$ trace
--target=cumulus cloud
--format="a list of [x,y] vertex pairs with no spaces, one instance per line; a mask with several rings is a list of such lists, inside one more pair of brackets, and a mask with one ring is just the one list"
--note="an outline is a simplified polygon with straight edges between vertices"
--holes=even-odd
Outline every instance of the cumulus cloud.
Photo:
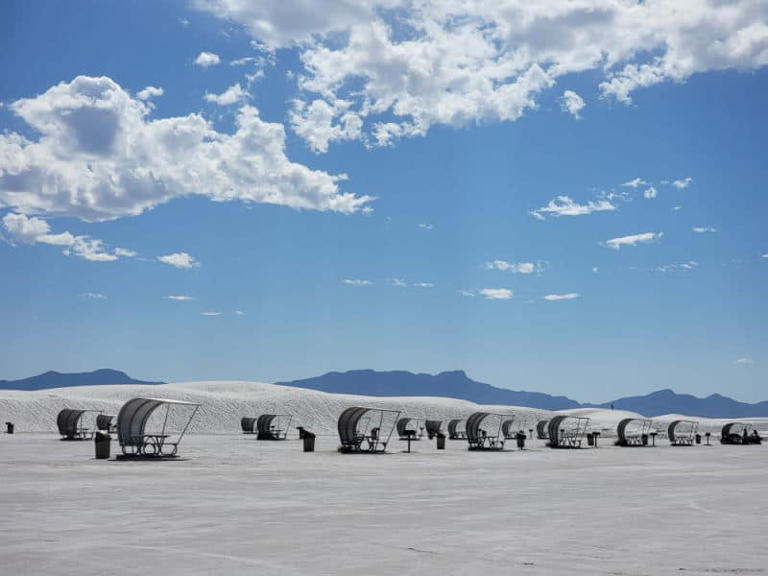
[[683,179],[673,180],[672,185],[676,188],[680,190],[688,188],[692,181],[692,177],[687,177]]
[[136,96],[139,100],[146,101],[156,97],[160,97],[164,94],[164,90],[161,87],[147,86],[136,94]]
[[353,286],[372,286],[373,282],[363,279],[344,279],[342,282],[345,284]]
[[157,260],[165,264],[181,269],[189,269],[201,266],[194,257],[185,252],[179,252],[166,255],[158,256]]
[[586,204],[579,204],[575,202],[568,196],[559,196],[551,201],[545,206],[528,212],[538,219],[543,220],[548,216],[552,217],[565,216],[577,216],[590,214],[594,212],[611,211],[616,210],[616,206],[606,199],[601,199],[587,202]]
[[245,100],[248,96],[248,94],[238,82],[225,90],[223,93],[219,94],[206,93],[204,97],[206,101],[222,106],[227,106],[239,103]]
[[561,98],[561,106],[562,110],[569,113],[577,119],[581,119],[580,112],[585,106],[585,102],[576,92],[569,90],[565,90]]
[[477,291],[479,295],[487,299],[496,300],[507,300],[513,298],[513,292],[511,289],[501,288],[484,288]]
[[648,232],[649,233],[644,233],[614,238],[606,241],[604,245],[615,250],[619,250],[623,246],[635,246],[639,244],[655,242],[663,236],[663,232],[656,233]]
[[543,266],[541,262],[521,262],[517,263],[500,260],[496,260],[487,262],[483,265],[486,269],[504,271],[526,275],[536,273],[541,273],[543,270]]
[[655,187],[651,186],[650,185],[643,193],[644,198],[649,199],[653,199],[657,197],[658,193]]
[[86,220],[105,220],[138,214],[178,197],[190,195],[203,195],[215,201],[235,201],[277,204],[299,209],[328,210],[351,214],[361,209],[373,198],[341,192],[338,184],[347,177],[314,170],[289,160],[285,152],[285,131],[283,125],[262,121],[256,108],[245,105],[238,110],[233,134],[217,132],[200,114],[149,120],[150,109],[142,100],[135,99],[110,78],[79,76],[71,82],[58,84],[37,97],[19,100],[11,104],[10,109],[40,135],[35,141],[13,132],[0,134],[0,204],[21,212],[75,217]]
[[[564,76],[593,70],[602,77],[599,87],[602,97],[630,104],[633,91],[663,82],[682,82],[694,74],[715,70],[756,70],[768,64],[768,7],[758,2],[706,2],[698,0],[657,0],[650,2],[603,0],[564,2],[553,0],[534,2],[522,0],[328,0],[320,8],[304,0],[193,0],[196,6],[221,18],[243,24],[258,43],[269,50],[297,47],[303,68],[296,76],[306,101],[324,100],[332,111],[331,121],[319,125],[320,136],[305,128],[302,136],[319,151],[330,141],[350,138],[349,131],[330,130],[342,115],[352,113],[365,124],[358,138],[377,145],[389,145],[401,137],[424,135],[433,124],[460,126],[476,122],[513,121],[537,106],[537,98]],[[350,104],[338,107],[339,100]]]
[[194,62],[198,66],[205,68],[217,65],[220,63],[220,58],[217,54],[205,51],[202,51],[197,57]]
[[136,255],[134,251],[122,248],[108,249],[102,240],[96,239],[83,235],[74,235],[69,232],[52,233],[49,223],[43,219],[10,212],[5,215],[2,220],[3,227],[12,243],[33,244],[45,244],[64,247],[63,253],[68,256],[73,255],[86,260],[100,262],[115,261],[122,257],[132,257]]
[[742,365],[750,365],[754,364],[754,360],[752,358],[748,357],[740,357],[734,361],[735,364]]
[[183,295],[169,295],[164,298],[174,301],[191,301],[195,299],[191,296]]
[[575,293],[571,293],[557,294],[548,294],[542,297],[545,301],[550,301],[572,300],[580,297],[580,293]]
[[717,229],[712,227],[692,227],[692,231],[695,233],[700,233],[698,234],[707,233],[713,233],[717,231]]

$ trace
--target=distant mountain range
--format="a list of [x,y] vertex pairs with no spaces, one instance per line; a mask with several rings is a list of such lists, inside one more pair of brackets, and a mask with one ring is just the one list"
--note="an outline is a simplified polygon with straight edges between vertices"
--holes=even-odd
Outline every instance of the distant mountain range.
[[123,372],[110,369],[101,369],[90,372],[80,373],[61,373],[53,371],[49,371],[39,375],[19,380],[0,380],[0,389],[24,390],[29,391],[46,389],[78,386],[140,384],[160,384],[164,382],[149,382],[133,379]]
[[685,394],[677,394],[670,390],[662,390],[643,396],[622,398],[602,404],[582,404],[570,398],[539,393],[498,388],[470,379],[464,371],[445,372],[435,375],[397,371],[379,372],[371,370],[355,370],[346,372],[331,372],[317,377],[276,384],[314,389],[326,392],[375,396],[435,396],[457,398],[481,404],[515,405],[552,410],[588,407],[613,408],[637,412],[648,417],[677,413],[693,416],[718,418],[768,417],[768,402],[753,404],[744,403],[716,394],[703,398]]
[[[637,412],[648,417],[674,413],[710,418],[735,418],[768,417],[768,401],[753,404],[745,403],[717,394],[702,398],[686,394],[679,394],[667,389],[640,396],[627,397],[601,404],[580,403],[568,397],[500,388],[470,379],[464,371],[447,371],[435,375],[397,371],[354,370],[345,372],[331,372],[321,376],[275,384],[318,390],[323,392],[374,396],[431,396],[455,398],[482,404],[514,405],[551,410],[559,410],[586,407],[612,408]],[[61,373],[52,371],[25,379],[10,381],[0,379],[0,389],[33,390],[77,386],[139,384],[160,384],[164,382],[147,382],[134,379],[120,371],[103,369],[84,373]]]

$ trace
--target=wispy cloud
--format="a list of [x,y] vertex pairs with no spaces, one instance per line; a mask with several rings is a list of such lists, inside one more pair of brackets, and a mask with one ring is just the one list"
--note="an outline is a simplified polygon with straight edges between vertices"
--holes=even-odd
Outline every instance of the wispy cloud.
[[554,301],[571,300],[576,299],[580,297],[580,293],[570,292],[572,293],[556,294],[548,294],[542,297],[545,301]]
[[217,54],[205,51],[202,51],[197,57],[194,62],[198,66],[205,68],[217,65],[220,63],[220,58]]
[[735,364],[740,365],[752,365],[756,362],[750,357],[740,357],[734,361]]
[[371,281],[363,279],[344,279],[342,282],[345,284],[353,286],[369,286],[373,284]]
[[661,265],[656,268],[657,271],[663,272],[688,271],[692,270],[698,266],[698,262],[691,260],[680,264],[671,264]]
[[169,295],[164,298],[174,301],[191,301],[195,299],[191,296],[185,295]]
[[82,295],[86,298],[96,300],[106,300],[107,298],[108,297],[104,294],[95,292],[87,292]]
[[236,310],[232,313],[236,316],[244,316],[245,314],[245,312],[241,310]]
[[201,311],[200,316],[207,317],[216,317],[221,315],[221,312],[215,311],[208,311],[206,312],[202,312]]
[[650,185],[643,193],[644,198],[647,199],[653,199],[657,197],[658,193],[655,187],[651,186]]
[[389,282],[391,286],[400,287],[407,287],[407,283],[405,280],[397,278],[393,278],[389,280]]
[[692,230],[693,232],[701,234],[702,233],[712,233],[717,232],[717,229],[712,227],[693,227]]
[[599,272],[599,268],[597,266],[593,266],[595,267],[592,267],[592,271],[593,273],[597,273]]
[[522,274],[526,275],[536,273],[540,274],[543,270],[543,266],[541,262],[521,262],[517,263],[500,260],[494,260],[484,264],[485,269],[496,270]]
[[418,282],[413,284],[414,287],[425,288],[431,288],[435,285],[434,284],[429,282]]
[[672,186],[680,190],[688,188],[692,181],[692,177],[687,177],[683,179],[677,179],[672,182]]
[[185,252],[180,252],[178,253],[174,253],[157,257],[158,261],[180,269],[189,269],[201,266],[194,257]]
[[485,288],[478,290],[478,294],[482,296],[486,299],[495,300],[507,300],[513,298],[513,290],[504,288]]
[[151,86],[146,86],[145,88],[136,93],[136,97],[140,100],[145,101],[151,100],[153,98],[163,96],[164,92],[163,88],[159,87]]
[[421,229],[427,230],[431,230],[435,227],[430,223],[419,223],[418,226]]
[[639,244],[655,242],[663,236],[663,232],[656,233],[648,232],[649,233],[644,233],[614,238],[606,241],[604,244],[611,249],[618,250],[623,246],[635,246]]
[[585,204],[579,204],[575,202],[568,196],[559,196],[551,201],[546,206],[530,211],[530,214],[540,220],[544,220],[548,216],[552,217],[567,216],[577,216],[590,214],[594,212],[611,211],[617,210],[615,206],[609,200],[601,199],[594,201],[590,201]]
[[458,291],[458,293],[462,296],[469,297],[473,297],[476,295],[474,291],[470,290],[463,289]]
[[626,187],[630,187],[634,189],[643,186],[648,185],[648,182],[638,177],[632,180],[622,183],[621,186]]

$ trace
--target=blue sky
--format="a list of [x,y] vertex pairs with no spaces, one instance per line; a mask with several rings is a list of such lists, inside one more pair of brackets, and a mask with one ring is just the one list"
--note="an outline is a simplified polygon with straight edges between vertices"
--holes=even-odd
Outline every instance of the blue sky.
[[112,366],[139,377],[169,380],[226,379],[284,380],[355,368],[396,369],[430,372],[458,369],[494,385],[568,395],[585,402],[668,388],[703,395],[718,391],[746,401],[766,400],[768,240],[766,229],[768,42],[766,10],[746,3],[660,2],[606,4],[586,13],[562,2],[464,4],[400,1],[362,3],[330,2],[322,12],[290,0],[260,3],[200,2],[4,2],[0,7],[0,235],[0,315],[0,378],[23,377],[50,369],[70,372]]

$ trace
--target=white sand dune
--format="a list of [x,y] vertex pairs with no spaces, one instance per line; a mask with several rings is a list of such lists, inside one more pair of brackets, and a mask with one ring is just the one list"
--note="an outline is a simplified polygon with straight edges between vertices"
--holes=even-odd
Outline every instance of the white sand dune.
[[[440,419],[463,418],[478,410],[514,415],[525,422],[525,428],[534,428],[536,420],[549,418],[555,412],[518,406],[487,406],[457,399],[428,397],[373,397],[324,393],[306,389],[243,381],[208,381],[153,385],[115,385],[62,388],[30,392],[22,391],[0,391],[0,422],[13,421],[19,432],[56,432],[56,416],[62,408],[97,409],[109,414],[117,414],[124,401],[139,396],[199,402],[201,407],[190,428],[191,433],[230,433],[239,431],[241,417],[269,413],[294,415],[292,426],[304,426],[320,434],[335,434],[337,417],[345,407],[357,405],[399,410],[406,416],[418,419]],[[590,430],[601,431],[603,436],[612,436],[620,419],[630,417],[643,418],[639,414],[620,410],[585,408],[561,412],[590,417]],[[717,433],[727,420],[719,419],[691,418],[700,422],[700,430]],[[687,417],[680,415],[667,415],[653,419],[655,427],[663,431],[671,420]],[[768,430],[768,418],[747,420],[758,423],[759,428]]]

